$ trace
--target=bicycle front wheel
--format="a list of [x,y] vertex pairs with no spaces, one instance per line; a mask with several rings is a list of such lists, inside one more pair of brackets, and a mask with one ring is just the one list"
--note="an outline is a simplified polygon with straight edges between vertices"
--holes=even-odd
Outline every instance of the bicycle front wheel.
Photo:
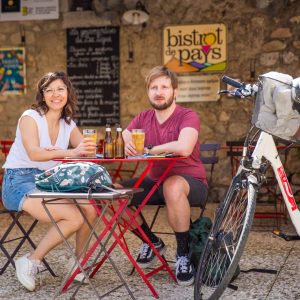
[[194,297],[196,300],[205,299],[214,300],[220,297],[230,282],[239,272],[238,264],[245,246],[252,225],[254,214],[256,201],[256,191],[254,185],[246,179],[243,180],[236,177],[233,182],[224,200],[221,204],[217,212],[214,224],[199,263],[195,280]]

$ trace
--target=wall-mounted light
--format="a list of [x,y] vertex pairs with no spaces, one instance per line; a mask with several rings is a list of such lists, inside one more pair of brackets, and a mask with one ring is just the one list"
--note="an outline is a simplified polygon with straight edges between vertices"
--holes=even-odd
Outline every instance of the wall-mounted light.
[[149,18],[149,13],[144,6],[141,1],[138,1],[135,6],[135,9],[126,11],[123,15],[123,19],[126,23],[134,25],[138,25],[143,24],[147,22]]

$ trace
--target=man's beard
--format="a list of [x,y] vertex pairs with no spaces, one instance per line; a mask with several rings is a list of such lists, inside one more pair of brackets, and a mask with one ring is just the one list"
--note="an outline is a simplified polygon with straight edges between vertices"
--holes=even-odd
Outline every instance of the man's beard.
[[174,92],[171,97],[164,103],[163,104],[159,104],[153,103],[151,100],[150,103],[151,105],[154,109],[159,110],[161,111],[166,109],[170,107],[175,100],[174,96]]

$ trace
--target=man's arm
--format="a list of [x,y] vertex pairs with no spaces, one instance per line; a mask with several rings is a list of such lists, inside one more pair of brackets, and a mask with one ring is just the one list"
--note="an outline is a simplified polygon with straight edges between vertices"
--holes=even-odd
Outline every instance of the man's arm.
[[190,127],[186,127],[181,130],[177,141],[173,141],[165,144],[155,146],[148,152],[151,154],[158,154],[166,152],[172,152],[177,155],[182,156],[189,156],[192,152],[195,146],[195,145],[198,141],[198,131],[195,129]]

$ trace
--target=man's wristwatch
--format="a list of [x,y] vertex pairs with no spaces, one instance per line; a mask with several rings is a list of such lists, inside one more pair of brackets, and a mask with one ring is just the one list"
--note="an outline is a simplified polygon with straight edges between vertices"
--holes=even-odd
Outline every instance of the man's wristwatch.
[[146,146],[146,154],[149,154],[150,151],[154,146],[150,144]]

